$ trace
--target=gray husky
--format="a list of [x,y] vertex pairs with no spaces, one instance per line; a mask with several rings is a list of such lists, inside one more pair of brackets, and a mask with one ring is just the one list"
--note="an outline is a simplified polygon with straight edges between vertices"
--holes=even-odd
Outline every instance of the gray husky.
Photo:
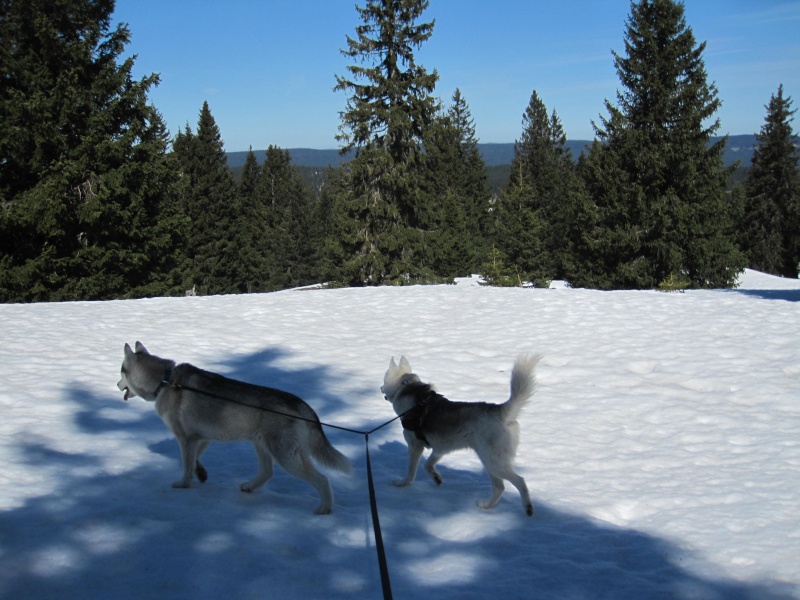
[[320,494],[321,503],[314,512],[327,515],[333,509],[333,496],[329,480],[315,468],[312,458],[323,466],[349,474],[352,470],[349,460],[330,444],[313,409],[301,399],[287,392],[233,380],[186,364],[176,365],[174,361],[151,355],[140,342],[136,342],[135,352],[126,343],[118,388],[124,392],[124,399],[137,396],[154,403],[157,413],[175,436],[180,446],[184,474],[172,487],[188,488],[195,473],[200,482],[207,480],[207,472],[198,459],[211,441],[247,440],[253,444],[259,461],[259,471],[253,479],[241,484],[240,489],[248,493],[265,484],[273,475],[273,459],[277,461],[287,472],[312,484]]
[[534,392],[536,384],[534,371],[540,357],[520,356],[514,365],[511,376],[511,398],[503,404],[492,404],[481,402],[452,402],[435,392],[432,385],[424,383],[412,371],[408,361],[403,355],[398,366],[392,357],[381,391],[392,404],[396,414],[400,415],[408,448],[408,472],[405,478],[394,482],[398,486],[406,486],[414,481],[419,463],[425,448],[432,448],[432,452],[425,464],[425,469],[439,486],[443,481],[435,466],[446,453],[469,447],[475,451],[486,469],[492,484],[492,494],[489,499],[478,503],[479,507],[488,509],[497,504],[504,490],[504,479],[515,485],[520,494],[523,507],[527,515],[533,515],[533,508],[525,480],[513,470],[512,464],[519,441],[519,426],[516,420],[520,410]]

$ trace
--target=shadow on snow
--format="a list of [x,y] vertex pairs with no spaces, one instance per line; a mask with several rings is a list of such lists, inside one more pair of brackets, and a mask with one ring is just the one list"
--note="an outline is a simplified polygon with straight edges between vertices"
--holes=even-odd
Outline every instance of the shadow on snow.
[[735,289],[731,291],[760,299],[773,300],[779,300],[791,302],[800,302],[800,289],[784,289],[780,290],[770,289],[766,290],[750,289]]
[[[23,506],[0,512],[0,597],[105,599],[111,597],[140,598],[258,598],[279,596],[310,598],[380,598],[381,592],[367,493],[363,437],[345,432],[325,430],[333,443],[352,457],[356,475],[349,477],[331,476],[337,503],[332,516],[313,516],[317,493],[307,484],[278,470],[268,485],[251,494],[240,493],[237,486],[258,468],[251,444],[215,444],[204,455],[210,481],[186,491],[169,487],[180,471],[178,445],[150,406],[135,411],[118,396],[97,394],[77,386],[65,391],[65,401],[75,404],[75,422],[82,432],[97,439],[96,451],[72,454],[56,450],[39,440],[16,444],[24,462],[58,478],[54,494],[29,498]],[[481,511],[473,505],[477,495],[489,495],[489,484],[484,474],[442,467],[445,484],[437,490],[422,472],[415,486],[395,489],[389,482],[404,472],[406,451],[397,430],[371,438],[370,449],[393,592],[400,599],[435,593],[437,598],[534,597],[563,598],[633,597],[710,598],[790,598],[792,591],[777,583],[747,584],[702,578],[681,567],[679,551],[666,541],[632,530],[605,526],[587,518],[558,511],[539,501],[533,519],[524,516],[516,493],[508,493],[493,511]],[[290,391],[308,400],[325,422],[327,414],[347,410],[348,404],[328,391],[330,382],[344,379],[324,366],[289,371],[274,364],[285,354],[277,348],[230,359],[224,375]],[[110,472],[108,452],[121,452],[121,439],[133,467],[118,473]],[[376,391],[367,388],[353,391],[352,398],[372,402]],[[367,430],[380,423],[386,406],[376,405],[376,421],[360,425]]]

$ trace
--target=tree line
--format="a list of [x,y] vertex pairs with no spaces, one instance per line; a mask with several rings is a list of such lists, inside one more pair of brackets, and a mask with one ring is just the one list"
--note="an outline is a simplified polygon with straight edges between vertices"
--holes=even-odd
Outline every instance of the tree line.
[[322,282],[351,286],[445,282],[477,272],[491,285],[543,284],[561,278],[576,286],[607,289],[731,287],[744,266],[795,278],[800,260],[800,204],[797,139],[792,130],[792,102],[780,85],[769,101],[750,171],[732,191],[725,188],[731,170],[722,162],[725,140],[709,144],[720,123],[713,117],[721,101],[703,66],[704,43],[696,42],[681,3],[670,0],[634,1],[624,29],[625,53],[612,56],[622,86],[595,128],[595,142],[575,161],[555,109],[549,110],[535,89],[524,112],[508,180],[498,194],[490,188],[467,101],[458,88],[445,104],[433,95],[439,75],[416,62],[414,52],[433,35],[435,22],[422,19],[428,0],[370,0],[356,9],[361,22],[341,52],[353,61],[335,85],[347,97],[337,138],[349,160],[325,171],[319,190],[309,188],[287,151],[270,145],[261,163],[251,150],[238,178],[228,169],[222,138],[207,102],[202,105],[196,125],[171,136],[147,95],[159,76],[132,78],[133,59],[120,59],[131,34],[124,23],[111,28],[114,0],[4,0],[0,22],[0,302],[127,298],[166,295],[264,292]]

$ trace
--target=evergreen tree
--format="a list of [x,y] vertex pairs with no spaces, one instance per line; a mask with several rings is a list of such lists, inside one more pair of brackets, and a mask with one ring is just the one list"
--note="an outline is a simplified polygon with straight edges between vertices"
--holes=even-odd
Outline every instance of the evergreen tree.
[[428,171],[424,185],[434,216],[429,237],[430,263],[433,270],[438,274],[450,277],[470,274],[478,271],[489,249],[491,196],[488,186],[485,164],[478,148],[474,124],[468,104],[457,88],[452,97],[453,103],[445,113],[439,115],[427,130],[425,144],[425,155]]
[[265,289],[276,290],[316,283],[319,276],[317,262],[317,247],[322,243],[313,224],[316,213],[315,202],[299,171],[292,165],[289,151],[270,145],[266,152],[259,183],[259,196],[266,209],[266,228],[262,235],[266,241],[267,262],[268,266]]
[[[555,110],[549,116],[546,107],[534,89],[523,117],[523,130],[521,139],[516,142],[508,188],[499,207],[498,243],[509,258],[525,276],[539,283],[564,276],[569,253],[569,226],[578,189],[572,158],[560,120]],[[535,230],[528,231],[520,228],[523,223],[535,224]]]
[[186,249],[189,262],[190,278],[189,287],[195,286],[199,294],[222,294],[246,291],[239,260],[239,239],[236,229],[237,222],[236,185],[228,166],[220,131],[205,101],[200,112],[196,134],[188,126],[176,136],[173,146],[182,174],[182,199],[184,213],[192,220]]
[[269,268],[270,262],[267,227],[268,217],[266,204],[260,194],[260,180],[261,168],[251,146],[247,154],[239,182],[236,215],[236,231],[238,254],[237,272],[238,276],[237,284],[240,291],[248,293],[268,291]]
[[261,168],[251,146],[246,156],[241,175],[238,187],[238,191],[240,198],[253,198],[257,195],[260,172]]
[[430,269],[425,263],[425,239],[434,215],[421,192],[425,130],[435,117],[437,106],[431,94],[438,78],[437,72],[429,73],[415,62],[413,51],[431,36],[433,23],[416,23],[428,5],[428,0],[368,0],[366,6],[356,8],[364,24],[356,27],[356,38],[347,38],[348,48],[341,53],[362,63],[348,66],[349,77],[337,76],[336,90],[350,92],[346,108],[341,114],[339,141],[343,144],[342,151],[356,149],[356,155],[348,169],[349,190],[338,196],[338,214],[346,216],[338,243],[347,257],[339,272],[345,282],[355,285],[405,282],[430,277]]
[[783,96],[783,86],[779,85],[777,95],[770,96],[765,123],[757,135],[758,143],[754,153],[749,174],[745,183],[746,205],[742,228],[742,245],[748,256],[750,267],[769,273],[786,277],[797,278],[800,264],[800,173],[798,169],[798,141],[790,126],[795,110],[791,110],[792,98]]
[[685,24],[683,4],[670,0],[642,0],[632,5],[625,36],[626,57],[614,53],[615,65],[624,90],[617,94],[618,107],[606,102],[609,115],[595,128],[599,143],[594,144],[580,167],[591,201],[584,204],[580,219],[586,228],[578,242],[575,270],[570,276],[572,284],[616,288],[653,288],[671,275],[690,281],[693,287],[730,287],[745,264],[733,240],[733,211],[725,196],[726,173],[722,160],[725,140],[709,146],[710,138],[720,124],[712,118],[720,104],[715,86],[707,82],[702,56],[706,43],[696,45],[692,30]]
[[179,243],[184,222],[174,201],[174,165],[167,154],[168,137],[161,116],[147,101],[148,90],[159,81],[155,74],[137,81],[132,78],[133,58],[118,62],[130,35],[125,24],[109,29],[114,0],[4,0],[0,17],[0,226],[0,301],[98,299],[174,293],[181,285]]
[[537,285],[544,285],[548,278],[548,274],[541,266],[543,251],[544,225],[541,219],[541,213],[532,206],[531,201],[534,192],[529,183],[523,179],[516,185],[509,187],[498,206],[498,250],[515,272],[520,282],[524,279],[532,281]]

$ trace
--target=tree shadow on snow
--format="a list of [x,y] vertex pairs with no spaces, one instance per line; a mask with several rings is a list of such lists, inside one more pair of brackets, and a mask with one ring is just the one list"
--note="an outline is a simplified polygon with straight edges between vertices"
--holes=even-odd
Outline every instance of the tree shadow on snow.
[[[78,385],[65,391],[64,401],[75,405],[74,422],[92,441],[91,450],[71,453],[55,447],[51,440],[29,440],[21,431],[15,449],[26,466],[53,481],[53,493],[27,499],[23,505],[0,512],[0,597],[105,599],[110,598],[381,598],[381,589],[368,500],[363,436],[327,429],[331,442],[350,456],[356,473],[351,477],[331,476],[337,503],[331,516],[313,516],[318,497],[310,485],[277,470],[274,479],[251,495],[240,492],[237,484],[253,475],[258,465],[250,444],[213,444],[206,454],[209,482],[182,491],[169,487],[180,471],[178,445],[148,403],[124,403],[116,393],[98,394]],[[406,450],[396,423],[370,437],[370,452],[393,591],[398,599],[434,595],[438,598],[615,598],[619,597],[722,598],[790,598],[793,591],[776,584],[745,584],[701,577],[680,566],[681,554],[668,542],[632,530],[616,528],[548,507],[539,500],[533,519],[524,515],[516,493],[508,492],[495,510],[482,511],[474,506],[475,498],[490,493],[485,474],[442,467],[445,484],[437,489],[422,472],[413,487],[395,488],[389,483],[405,470]],[[278,349],[230,358],[225,375],[290,391],[307,399],[322,417],[346,410],[352,401],[375,402],[375,422],[362,424],[368,430],[380,422],[386,411],[375,390],[347,386],[347,376],[322,365],[293,371],[276,366],[285,353]],[[347,402],[330,392],[332,381],[349,390]]]
[[746,289],[739,290],[734,288],[733,292],[742,294],[756,298],[770,300],[779,300],[791,302],[800,302],[800,289],[786,289],[780,290],[770,289],[766,290]]

